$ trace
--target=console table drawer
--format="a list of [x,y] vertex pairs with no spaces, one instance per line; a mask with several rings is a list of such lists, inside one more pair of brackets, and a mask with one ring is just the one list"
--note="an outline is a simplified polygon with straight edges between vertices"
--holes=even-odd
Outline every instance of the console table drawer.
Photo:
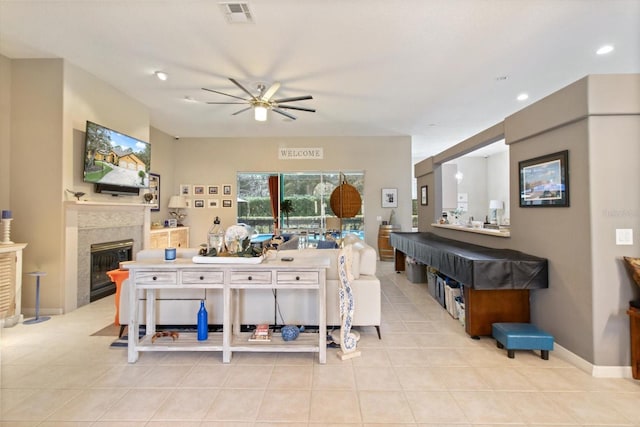
[[248,283],[265,284],[270,284],[272,281],[272,271],[232,271],[230,277],[230,284],[244,284]]
[[311,284],[319,284],[319,273],[316,271],[304,271],[300,272],[290,271],[277,271],[277,284],[294,284],[298,283]]
[[209,271],[184,271],[182,273],[182,277],[181,284],[224,284],[224,271],[217,271],[213,272]]
[[135,279],[137,283],[144,284],[154,283],[175,284],[177,283],[177,271],[168,271],[164,272],[158,271],[153,272],[149,271],[137,271],[135,274]]

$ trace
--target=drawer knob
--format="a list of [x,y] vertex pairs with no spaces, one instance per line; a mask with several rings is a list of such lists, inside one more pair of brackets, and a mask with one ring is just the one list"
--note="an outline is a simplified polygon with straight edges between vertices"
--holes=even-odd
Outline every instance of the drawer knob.
[[298,281],[300,280],[300,277],[298,276],[296,276],[295,280]]
[[204,276],[200,276],[199,278],[200,280],[204,280]]
[[157,276],[153,276],[152,279],[152,280],[156,281],[157,280]]
[[251,281],[252,280],[252,276],[248,276],[248,280]]

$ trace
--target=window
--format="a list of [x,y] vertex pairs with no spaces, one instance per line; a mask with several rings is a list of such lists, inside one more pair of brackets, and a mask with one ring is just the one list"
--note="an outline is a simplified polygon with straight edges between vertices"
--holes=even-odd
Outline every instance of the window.
[[[272,173],[249,173],[243,172],[237,174],[238,202],[238,222],[250,225],[260,233],[274,233],[274,224],[269,187],[269,176],[278,176],[278,190],[279,223],[282,231],[304,230],[322,232],[335,223],[335,216],[330,206],[330,198],[333,191],[340,183],[341,172],[302,172]],[[342,223],[342,232],[355,232],[364,238],[364,216],[362,210],[353,218],[343,218]],[[345,180],[356,188],[362,197],[364,193],[364,173],[356,172],[354,173],[341,173]],[[329,218],[330,226],[326,226]]]

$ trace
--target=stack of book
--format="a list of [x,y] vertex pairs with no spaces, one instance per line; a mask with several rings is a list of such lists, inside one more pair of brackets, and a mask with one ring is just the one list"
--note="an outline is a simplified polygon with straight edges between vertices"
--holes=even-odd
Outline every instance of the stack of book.
[[271,332],[269,328],[268,324],[261,324],[257,325],[248,341],[258,341],[267,342],[271,340]]

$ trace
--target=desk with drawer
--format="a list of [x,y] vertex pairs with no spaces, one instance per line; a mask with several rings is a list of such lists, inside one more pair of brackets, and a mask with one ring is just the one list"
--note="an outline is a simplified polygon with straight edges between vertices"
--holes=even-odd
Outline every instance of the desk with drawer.
[[[130,282],[133,288],[129,295],[130,309],[130,320],[128,338],[128,362],[133,363],[138,360],[139,352],[150,351],[222,351],[224,363],[229,363],[233,352],[318,352],[320,364],[326,363],[326,270],[329,266],[329,258],[320,256],[312,259],[302,259],[289,262],[273,259],[264,260],[261,264],[197,264],[188,259],[178,259],[173,262],[146,260],[122,264],[123,268],[130,270]],[[239,307],[240,292],[248,292],[256,289],[315,289],[318,293],[319,330],[317,335],[312,333],[301,334],[297,340],[285,342],[279,334],[273,334],[271,342],[249,342],[250,333],[240,332]],[[209,333],[209,340],[199,342],[195,333],[182,332],[175,340],[171,338],[152,340],[156,330],[155,298],[157,289],[223,289],[223,333]],[[139,339],[138,300],[146,296],[146,334]]]

